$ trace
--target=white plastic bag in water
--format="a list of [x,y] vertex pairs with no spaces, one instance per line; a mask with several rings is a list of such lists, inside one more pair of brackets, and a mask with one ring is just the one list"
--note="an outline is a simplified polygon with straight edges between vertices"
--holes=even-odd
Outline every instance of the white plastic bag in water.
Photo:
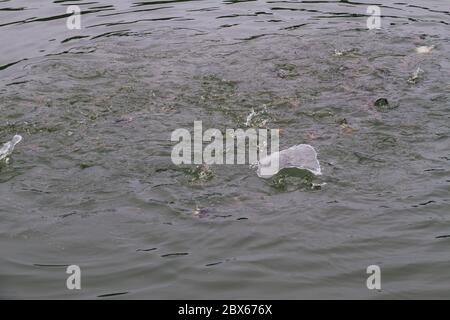
[[257,175],[263,178],[270,178],[284,168],[295,168],[307,170],[311,172],[315,175],[322,175],[320,164],[317,158],[317,152],[311,145],[305,144],[299,144],[278,152],[276,152],[260,160],[258,164]]
[[12,153],[16,145],[22,140],[22,136],[18,135],[15,135],[12,139],[11,141],[5,143],[0,149],[0,161],[2,161],[8,158]]

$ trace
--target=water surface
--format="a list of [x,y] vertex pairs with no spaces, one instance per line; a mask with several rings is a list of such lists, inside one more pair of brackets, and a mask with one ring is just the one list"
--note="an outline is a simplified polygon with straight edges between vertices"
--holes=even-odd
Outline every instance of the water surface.
[[[450,293],[450,237],[449,198],[450,124],[450,7],[447,0],[398,2],[376,1],[382,10],[382,30],[366,29],[366,8],[374,2],[328,1],[84,1],[4,0],[0,2],[0,143],[5,142],[18,132],[25,139],[16,148],[12,164],[0,170],[0,298],[112,299],[263,298],[274,299],[333,298],[448,298]],[[317,148],[324,175],[314,182],[327,184],[313,189],[302,177],[286,175],[274,180],[261,180],[249,166],[212,166],[206,180],[193,168],[172,165],[170,133],[177,128],[192,129],[194,120],[202,120],[204,128],[242,128],[253,109],[264,115],[250,126],[282,129],[281,149],[305,142]],[[72,291],[66,289],[66,266],[78,264],[82,271],[82,290]],[[375,264],[382,268],[382,290],[371,291],[366,288],[366,267]],[[75,4],[82,8],[82,30],[66,29],[66,7]],[[419,66],[424,72],[416,82],[407,81]],[[429,54],[417,54],[415,47],[435,46]],[[388,99],[389,106],[374,106],[378,98]]]

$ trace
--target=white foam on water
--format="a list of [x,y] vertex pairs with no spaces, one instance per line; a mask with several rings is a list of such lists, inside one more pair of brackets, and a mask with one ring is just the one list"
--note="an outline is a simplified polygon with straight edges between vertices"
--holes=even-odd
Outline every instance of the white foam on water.
[[14,150],[15,146],[20,142],[22,141],[22,136],[18,135],[15,135],[12,139],[11,141],[5,143],[0,149],[0,161],[1,161],[7,158],[11,155]]
[[434,48],[433,44],[432,46],[420,46],[416,48],[416,52],[420,54],[423,54],[430,53]]
[[246,127],[250,126],[252,118],[256,115],[256,113],[254,109],[252,107],[252,109],[251,113],[247,116],[245,124],[245,126],[248,126]]

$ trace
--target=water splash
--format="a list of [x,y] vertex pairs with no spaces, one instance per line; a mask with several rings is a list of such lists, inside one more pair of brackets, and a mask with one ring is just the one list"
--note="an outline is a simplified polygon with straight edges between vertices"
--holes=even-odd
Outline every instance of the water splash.
[[342,50],[336,49],[334,51],[334,56],[346,56],[353,55],[357,53],[358,53],[358,49],[354,48],[349,48],[351,49],[340,49]]
[[269,121],[270,119],[270,115],[268,110],[267,105],[263,104],[261,108],[257,111],[253,108],[252,107],[251,113],[247,116],[246,121],[244,124],[247,127],[265,127]]
[[[263,178],[269,178],[276,174],[281,170],[285,168],[296,168],[309,171],[315,175],[322,175],[320,164],[317,158],[317,152],[311,145],[305,144],[299,144],[278,152],[276,152],[260,160],[258,164],[257,175]],[[278,166],[273,170],[268,170],[276,161],[278,159]]]
[[431,46],[420,46],[416,48],[416,53],[423,54],[429,53],[436,47],[433,45]]
[[250,126],[252,119],[256,114],[255,109],[254,111],[253,107],[251,113],[247,116],[245,124],[245,126],[248,126],[246,127]]
[[9,161],[9,157],[12,153],[13,152],[16,145],[22,140],[22,136],[18,135],[15,135],[12,139],[11,141],[5,143],[0,149],[0,162],[3,162],[8,163]]
[[424,72],[419,66],[411,75],[408,79],[407,82],[411,84],[415,84],[420,80],[421,74],[425,73]]

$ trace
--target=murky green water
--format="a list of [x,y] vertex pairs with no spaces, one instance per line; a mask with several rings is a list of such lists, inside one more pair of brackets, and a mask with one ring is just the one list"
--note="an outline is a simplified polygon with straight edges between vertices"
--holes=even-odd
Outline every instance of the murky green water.
[[[4,0],[0,2],[0,143],[5,142],[18,132],[25,139],[16,148],[12,163],[0,170],[0,298],[91,298],[120,292],[115,298],[260,298],[283,299],[316,298],[450,298],[450,193],[450,76],[450,6],[447,0],[392,2],[381,0],[382,30],[366,29],[367,2],[333,1],[169,1],[147,2],[110,0],[84,1]],[[324,175],[316,183],[327,182],[321,189],[312,188],[300,178],[290,175],[273,180],[261,180],[249,166],[212,166],[207,179],[199,179],[195,168],[172,165],[170,133],[177,128],[192,128],[194,120],[202,120],[204,128],[242,128],[251,110],[264,110],[267,128],[281,128],[281,148],[307,142],[317,148]],[[82,290],[69,291],[66,287],[66,265],[78,264],[82,271]],[[65,11],[70,3],[82,7],[82,30],[67,30]],[[381,290],[366,289],[366,267],[379,264],[382,273]],[[435,46],[431,53],[419,54],[414,50],[420,46]],[[424,71],[417,80],[407,81],[419,66]],[[387,98],[389,105],[373,104],[378,98]]]

